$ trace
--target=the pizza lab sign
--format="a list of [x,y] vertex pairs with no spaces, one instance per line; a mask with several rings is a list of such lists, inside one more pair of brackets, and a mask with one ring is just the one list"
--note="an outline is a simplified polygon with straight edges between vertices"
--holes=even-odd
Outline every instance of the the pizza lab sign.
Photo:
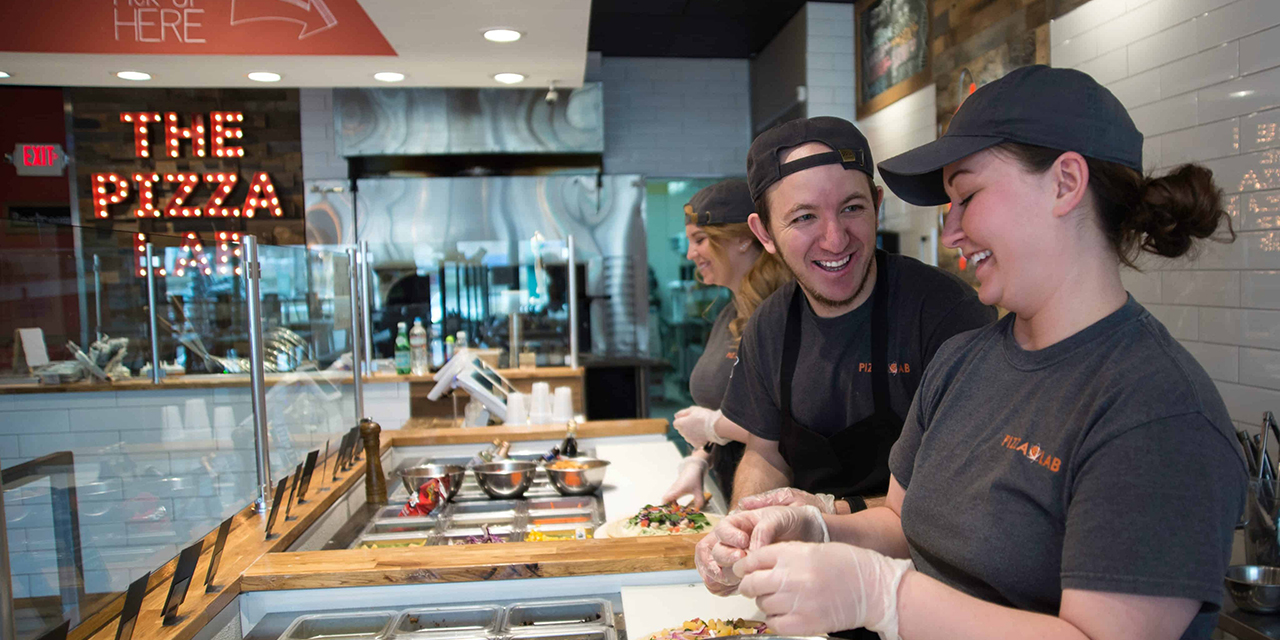
[[[107,172],[91,174],[94,218],[107,219],[123,204],[131,207],[129,217],[137,219],[211,217],[236,217],[253,218],[260,211],[275,217],[284,215],[278,194],[267,172],[253,172],[243,199],[236,199],[234,193],[241,177],[234,171],[176,172],[135,171],[131,173]],[[203,114],[191,114],[184,125],[175,112],[121,112],[120,121],[132,126],[135,156],[139,158],[178,158],[187,150],[200,158],[209,157],[227,159],[244,157],[244,149],[234,143],[243,137],[243,112],[217,111],[209,113],[210,128],[207,128]],[[158,128],[163,131],[163,142],[151,133]]]

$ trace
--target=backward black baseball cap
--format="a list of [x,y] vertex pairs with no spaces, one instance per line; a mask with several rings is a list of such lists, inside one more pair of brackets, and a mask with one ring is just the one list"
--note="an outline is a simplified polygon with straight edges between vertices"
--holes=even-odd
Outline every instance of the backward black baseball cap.
[[1085,157],[1120,164],[1142,173],[1143,136],[1137,129],[1124,106],[1111,92],[1085,73],[1076,70],[1034,65],[1016,69],[1001,78],[983,86],[965,100],[953,118],[946,133],[935,141],[881,162],[878,167],[883,180],[894,193],[909,203],[922,206],[947,204],[950,200],[943,187],[943,166],[1007,141],[1079,153]]
[[[774,127],[759,135],[752,143],[747,157],[747,171],[751,197],[758,201],[768,188],[788,175],[813,167],[839,163],[844,169],[862,171],[874,179],[874,163],[869,145],[865,137],[852,122],[836,117],[822,116],[792,120]],[[818,142],[830,147],[833,151],[808,156],[786,163],[781,163],[781,151],[809,142]]]
[[693,223],[697,226],[720,225],[746,222],[755,209],[747,183],[738,179],[730,179],[706,187],[697,192],[685,206],[686,215],[693,218]]

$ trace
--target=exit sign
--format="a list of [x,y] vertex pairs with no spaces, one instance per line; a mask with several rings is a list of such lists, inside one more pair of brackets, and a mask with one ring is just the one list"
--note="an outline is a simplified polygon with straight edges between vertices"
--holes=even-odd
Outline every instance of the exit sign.
[[18,143],[9,159],[16,166],[18,176],[61,176],[67,164],[67,160],[61,144],[34,144]]

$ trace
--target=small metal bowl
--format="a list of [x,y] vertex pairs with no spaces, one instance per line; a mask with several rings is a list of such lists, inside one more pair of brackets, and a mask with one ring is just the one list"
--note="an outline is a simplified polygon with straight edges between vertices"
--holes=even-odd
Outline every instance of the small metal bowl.
[[521,497],[529,489],[533,482],[537,471],[537,464],[530,462],[507,460],[476,465],[473,469],[476,480],[483,491],[492,498],[499,499],[508,499]]
[[465,467],[458,465],[434,464],[425,464],[399,470],[395,472],[411,495],[416,494],[427,481],[432,478],[439,478],[445,490],[447,500],[452,500],[462,485],[465,472]]
[[1280,612],[1280,568],[1255,565],[1237,565],[1228,567],[1225,578],[1225,587],[1239,608],[1246,611],[1262,614],[1270,614]]
[[545,469],[551,482],[558,492],[564,495],[585,495],[593,493],[599,489],[603,482],[609,462],[594,458],[578,457],[568,459],[584,467],[580,469],[553,469],[548,465]]

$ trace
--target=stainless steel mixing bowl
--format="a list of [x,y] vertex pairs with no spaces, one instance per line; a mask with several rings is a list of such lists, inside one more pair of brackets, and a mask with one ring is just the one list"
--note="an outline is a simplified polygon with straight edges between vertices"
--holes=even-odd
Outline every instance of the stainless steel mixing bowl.
[[534,480],[538,465],[532,462],[509,460],[503,460],[476,465],[472,468],[477,482],[484,492],[492,498],[499,499],[508,499],[521,497],[530,487]]
[[451,500],[457,493],[464,479],[465,467],[458,465],[432,464],[425,464],[398,470],[396,473],[410,494],[416,494],[424,483],[433,478],[439,478],[445,489],[447,498]]
[[1270,614],[1280,612],[1280,568],[1255,565],[1237,565],[1228,567],[1225,578],[1225,587],[1239,608],[1246,611],[1263,614]]
[[566,458],[583,467],[579,469],[553,469],[550,462],[545,468],[551,482],[558,492],[564,495],[584,495],[594,493],[602,485],[609,462],[594,458],[582,457]]

